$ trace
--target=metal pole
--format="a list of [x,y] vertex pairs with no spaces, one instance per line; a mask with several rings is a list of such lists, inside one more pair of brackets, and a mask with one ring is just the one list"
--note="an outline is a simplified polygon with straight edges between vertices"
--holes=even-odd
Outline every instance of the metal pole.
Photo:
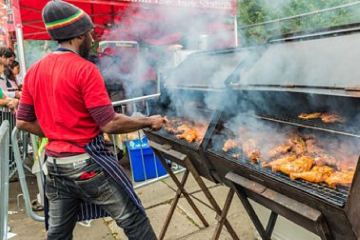
[[235,43],[235,47],[238,47],[239,46],[238,41],[238,26],[237,15],[234,15],[234,31]]
[[0,239],[7,239],[7,235],[8,229],[7,230],[8,222],[8,218],[7,213],[8,215],[9,193],[9,121],[3,121],[0,128],[0,210],[1,208],[0,215]]
[[26,72],[26,68],[25,51],[24,46],[23,33],[21,24],[16,24],[15,30],[16,32],[17,44],[18,54],[20,65],[22,76],[24,77]]

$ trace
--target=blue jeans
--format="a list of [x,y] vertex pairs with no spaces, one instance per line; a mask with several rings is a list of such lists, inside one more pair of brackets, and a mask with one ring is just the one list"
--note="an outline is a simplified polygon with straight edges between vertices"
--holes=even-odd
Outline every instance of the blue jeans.
[[[83,163],[75,164],[68,164],[64,165],[47,163],[48,173],[46,177],[46,195],[49,200],[49,222],[48,239],[53,240],[67,240],[73,238],[72,233],[75,226],[79,209],[79,205],[82,199],[95,204],[99,206],[111,216],[116,222],[119,227],[123,228],[125,233],[130,240],[153,240],[157,239],[149,220],[136,206],[123,189],[105,172],[102,169],[94,160],[90,159]],[[86,180],[80,180],[80,176],[84,173],[94,171],[96,175]]]

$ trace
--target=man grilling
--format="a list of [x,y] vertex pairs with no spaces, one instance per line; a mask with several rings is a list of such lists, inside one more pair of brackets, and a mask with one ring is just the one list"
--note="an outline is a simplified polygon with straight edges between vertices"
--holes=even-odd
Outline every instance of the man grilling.
[[89,212],[83,211],[84,207],[91,210],[92,217],[103,216],[105,212],[115,219],[118,225],[124,229],[125,233],[129,239],[157,239],[139,199],[133,190],[131,182],[112,154],[106,149],[101,131],[108,133],[127,133],[146,127],[158,130],[163,126],[164,117],[158,116],[131,118],[114,112],[102,78],[96,66],[85,59],[93,42],[92,33],[94,26],[90,18],[84,11],[69,3],[56,0],[47,3],[42,12],[43,20],[47,30],[52,39],[58,41],[60,46],[56,51],[47,55],[30,68],[25,79],[22,98],[17,116],[17,127],[31,133],[49,138],[49,142],[46,148],[47,159],[45,172],[46,176],[46,195],[49,201],[49,220],[48,239],[72,239],[72,232],[78,219],[89,219]]

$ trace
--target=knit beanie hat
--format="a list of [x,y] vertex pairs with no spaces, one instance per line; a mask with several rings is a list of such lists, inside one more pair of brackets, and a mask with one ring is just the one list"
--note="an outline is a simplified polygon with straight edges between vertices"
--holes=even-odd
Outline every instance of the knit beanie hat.
[[62,40],[71,39],[79,36],[84,34],[94,28],[94,24],[88,14],[87,14],[81,9],[69,3],[58,0],[52,0],[47,3],[44,8],[42,12],[42,17],[47,31],[53,40]]

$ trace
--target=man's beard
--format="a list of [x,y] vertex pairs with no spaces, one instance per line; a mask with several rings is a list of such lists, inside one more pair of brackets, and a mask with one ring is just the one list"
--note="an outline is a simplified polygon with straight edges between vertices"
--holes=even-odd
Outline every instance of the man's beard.
[[89,54],[90,52],[90,48],[87,47],[91,44],[89,44],[89,40],[87,37],[80,46],[79,49],[79,54],[82,58],[87,59],[88,59]]

